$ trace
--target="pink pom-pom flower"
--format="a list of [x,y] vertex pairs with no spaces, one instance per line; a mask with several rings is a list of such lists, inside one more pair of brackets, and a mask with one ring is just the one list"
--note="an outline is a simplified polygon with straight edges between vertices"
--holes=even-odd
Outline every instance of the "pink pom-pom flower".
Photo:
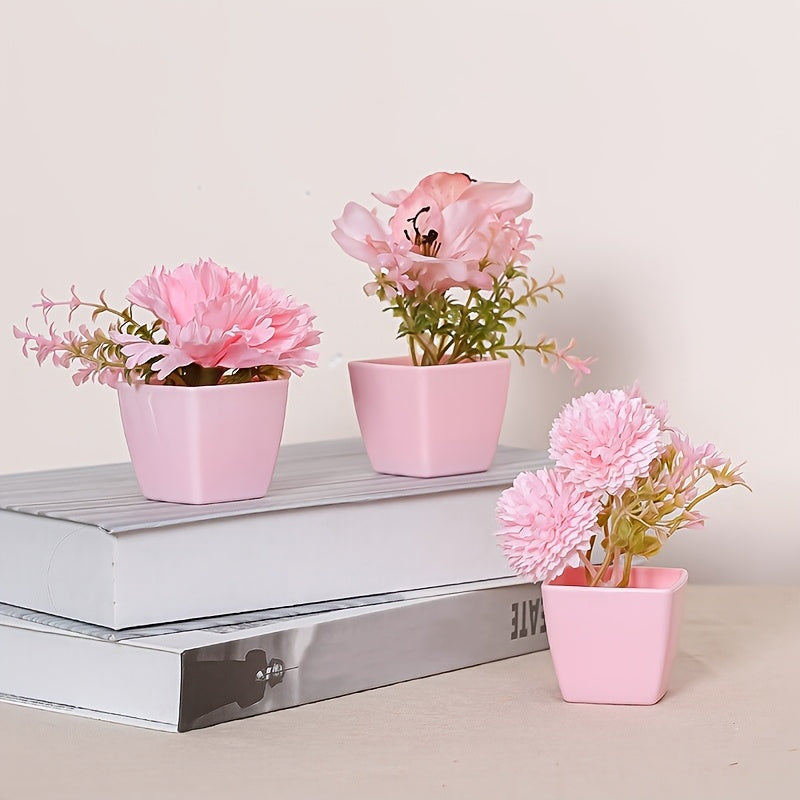
[[599,498],[567,480],[567,471],[555,468],[522,473],[517,476],[512,486],[501,494],[496,509],[497,518],[501,527],[497,534],[503,551],[509,564],[517,573],[536,581],[549,581],[560,575],[567,566],[579,566],[580,554],[588,549],[591,536],[597,532],[597,517],[601,507]]
[[570,470],[569,481],[581,484],[585,490],[615,494],[632,487],[637,479],[647,475],[651,462],[663,452],[665,445],[662,439],[663,427],[659,414],[640,397],[621,390],[590,392],[571,401],[562,411],[553,423],[550,434],[550,456],[558,466]]
[[[740,468],[718,453],[713,443],[694,447],[682,433],[666,425],[666,406],[647,403],[636,386],[627,390],[597,391],[572,400],[554,421],[550,434],[550,456],[557,462],[554,468],[519,474],[511,487],[502,493],[497,504],[498,534],[505,557],[514,571],[534,581],[550,582],[570,566],[582,565],[588,586],[612,585],[622,587],[629,585],[634,557],[652,558],[677,530],[702,527],[704,518],[695,508],[697,504],[721,489],[736,485],[746,486]],[[591,559],[597,545],[604,555],[598,563]]]

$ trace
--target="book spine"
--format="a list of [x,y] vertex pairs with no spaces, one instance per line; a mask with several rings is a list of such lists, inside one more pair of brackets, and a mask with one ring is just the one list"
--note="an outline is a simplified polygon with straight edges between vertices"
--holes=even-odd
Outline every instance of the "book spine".
[[185,651],[181,659],[181,689],[178,731],[186,731],[224,722],[546,649],[548,645],[539,585],[521,584],[441,596],[370,610],[337,619],[331,619]]

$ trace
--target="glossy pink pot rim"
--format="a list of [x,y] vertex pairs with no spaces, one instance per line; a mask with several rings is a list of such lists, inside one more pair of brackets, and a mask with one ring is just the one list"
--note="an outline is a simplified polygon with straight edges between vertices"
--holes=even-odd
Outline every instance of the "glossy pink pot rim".
[[426,366],[414,365],[411,360],[410,356],[398,356],[385,358],[357,360],[350,363],[363,364],[370,364],[387,370],[397,370],[409,368],[424,370],[447,370],[451,371],[472,369],[477,365],[495,365],[510,366],[510,359],[484,359],[473,361],[465,361],[453,364],[447,363]]
[[157,390],[160,394],[166,391],[200,393],[212,391],[237,389],[247,387],[260,386],[263,384],[273,384],[282,381],[288,381],[288,377],[279,379],[264,381],[253,381],[242,383],[225,383],[212,385],[192,386],[169,385],[156,383],[146,383],[140,381],[129,383],[123,381],[115,385],[116,390],[129,388],[139,391],[153,391]]
[[584,594],[588,596],[599,591],[615,591],[633,595],[672,592],[676,592],[688,582],[688,571],[682,568],[641,566],[637,566],[632,569],[632,576],[634,580],[645,578],[650,581],[652,585],[623,587],[611,586],[598,586],[592,587],[582,584],[557,582],[565,578],[564,574],[544,584],[550,593],[557,594],[568,592],[572,594]]

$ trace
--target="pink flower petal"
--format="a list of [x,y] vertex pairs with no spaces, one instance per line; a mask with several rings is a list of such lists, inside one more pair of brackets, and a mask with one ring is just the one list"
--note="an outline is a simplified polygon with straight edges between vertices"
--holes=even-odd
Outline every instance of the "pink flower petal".
[[648,474],[651,462],[663,452],[665,445],[662,440],[662,425],[658,417],[641,397],[632,396],[621,390],[614,390],[609,392],[597,391],[572,400],[561,412],[552,425],[550,436],[550,456],[558,465],[570,471],[570,480],[580,484],[590,491],[605,492],[615,495],[624,489],[632,487],[637,479]]
[[501,528],[498,532],[502,549],[512,569],[534,581],[549,581],[561,574],[566,566],[576,566],[580,559],[580,553],[588,549],[590,537],[597,532],[597,516],[602,505],[595,495],[568,481],[567,471],[556,469],[540,469],[536,473],[524,472],[517,476],[512,486],[501,494],[497,506],[497,518]]

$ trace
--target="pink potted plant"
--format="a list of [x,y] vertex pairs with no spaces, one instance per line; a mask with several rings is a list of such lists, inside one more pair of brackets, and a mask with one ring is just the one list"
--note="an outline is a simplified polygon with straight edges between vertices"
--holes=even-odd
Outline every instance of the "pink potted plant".
[[[141,492],[150,499],[184,503],[208,503],[259,497],[267,493],[282,436],[290,373],[301,375],[304,367],[314,366],[318,357],[313,348],[320,341],[311,310],[258,278],[237,273],[206,259],[194,264],[184,264],[171,271],[162,268],[136,281],[127,292],[127,307],[110,307],[102,291],[97,302],[80,300],[72,286],[70,300],[54,301],[45,296],[33,307],[41,309],[46,325],[55,307],[67,307],[69,322],[80,308],[89,312],[92,322],[101,317],[109,320],[105,329],[91,330],[86,324],[59,334],[51,322],[46,335],[13,327],[25,355],[34,354],[40,365],[50,358],[57,367],[76,368],[72,378],[76,385],[92,379],[117,389],[124,432]],[[147,312],[149,319],[139,320],[139,310]]]
[[694,446],[683,433],[667,424],[665,407],[648,405],[636,387],[629,390],[597,391],[572,400],[554,421],[550,433],[550,455],[556,466],[518,475],[512,486],[501,494],[497,507],[500,545],[514,571],[541,583],[550,649],[562,696],[566,701],[625,704],[654,704],[665,694],[677,645],[684,587],[688,577],[685,569],[639,566],[634,562],[654,556],[678,530],[702,527],[704,520],[696,506],[723,488],[744,484],[740,465],[735,467],[710,444]]
[[529,254],[539,236],[531,233],[531,220],[523,215],[532,207],[532,194],[523,184],[475,181],[466,174],[437,172],[422,179],[412,191],[399,190],[375,197],[395,210],[386,223],[373,211],[350,201],[334,224],[333,238],[346,253],[369,265],[373,279],[363,287],[367,294],[376,296],[398,320],[398,337],[408,342],[408,356],[351,362],[349,368],[354,402],[364,444],[375,471],[421,477],[486,471],[495,453],[505,409],[510,372],[509,356],[534,352],[555,369],[561,363],[580,375],[589,371],[589,360],[572,355],[573,341],[563,348],[548,336],[528,344],[514,328],[527,309],[560,294],[563,277],[554,273],[541,283],[528,273]]

